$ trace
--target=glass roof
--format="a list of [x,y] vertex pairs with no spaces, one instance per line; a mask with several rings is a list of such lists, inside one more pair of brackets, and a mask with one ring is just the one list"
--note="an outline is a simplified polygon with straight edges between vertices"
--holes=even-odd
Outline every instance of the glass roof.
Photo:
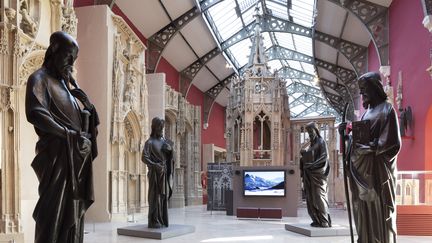
[[[225,0],[215,5],[205,12],[205,16],[211,27],[219,43],[225,43],[233,38],[242,40],[233,45],[229,45],[223,50],[234,66],[238,70],[248,64],[252,40],[248,31],[248,38],[243,37],[241,30],[248,30],[253,32],[256,20],[256,12],[262,17],[270,16],[304,26],[308,28],[313,28],[314,22],[314,10],[315,0]],[[273,46],[279,46],[284,48],[302,53],[309,56],[313,56],[313,43],[312,38],[284,32],[262,32],[264,47],[266,50]],[[281,59],[274,59],[267,62],[273,72],[282,68],[290,68],[316,76],[314,65],[308,63],[291,60]],[[291,116],[316,116],[321,114],[316,112],[303,112],[310,107],[318,103],[310,103],[296,102],[295,108],[290,104]],[[287,79],[287,87],[293,83],[299,83],[305,85],[300,87],[307,87],[320,88],[311,80]],[[290,96],[290,103],[303,94],[304,88],[296,92],[289,92]],[[320,91],[316,98],[323,103],[327,103]]]

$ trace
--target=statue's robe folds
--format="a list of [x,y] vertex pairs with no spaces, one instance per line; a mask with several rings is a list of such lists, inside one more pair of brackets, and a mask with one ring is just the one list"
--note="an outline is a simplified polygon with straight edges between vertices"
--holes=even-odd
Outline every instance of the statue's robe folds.
[[[81,110],[68,88],[62,80],[58,80],[49,75],[45,68],[41,68],[30,76],[27,84],[26,97],[26,113],[28,121],[33,124],[39,139],[36,145],[36,156],[32,162],[32,166],[40,183],[38,189],[40,197],[33,212],[33,217],[36,221],[35,238],[35,243],[83,243],[84,214],[94,201],[92,167],[92,161],[97,155],[96,137],[97,133],[96,127],[99,122],[95,108],[90,109],[89,130],[92,151],[82,149],[82,138],[76,135],[80,134],[82,125]],[[72,136],[72,130],[78,132]]]
[[303,187],[304,187],[307,206],[308,213],[312,220],[314,226],[318,226],[331,227],[331,220],[328,205],[328,188],[327,179],[330,170],[326,142],[320,137],[316,137],[315,141],[312,141],[310,146],[306,151],[306,153],[312,153],[312,161],[307,161],[302,158]]
[[164,149],[167,145],[171,146],[173,144],[163,138],[150,137],[145,143],[142,156],[142,160],[148,167],[148,201],[149,205],[148,218],[148,227],[151,228],[169,227],[168,214],[168,200],[172,193],[169,179],[171,174],[173,154],[172,146],[170,152]]
[[378,144],[376,150],[367,149],[353,143],[349,146],[350,148],[349,154],[351,163],[349,167],[350,173],[350,180],[354,218],[356,225],[359,243],[392,243],[396,242],[396,206],[395,202],[396,168],[396,156],[400,150],[401,144],[397,116],[391,104],[387,102],[383,102],[373,108],[368,109],[363,116],[361,120],[370,120],[370,141]]

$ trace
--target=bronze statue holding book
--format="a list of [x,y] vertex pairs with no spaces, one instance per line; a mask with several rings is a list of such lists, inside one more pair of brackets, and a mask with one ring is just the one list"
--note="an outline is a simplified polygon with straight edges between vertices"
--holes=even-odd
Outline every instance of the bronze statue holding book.
[[[384,90],[378,73],[370,72],[361,76],[358,81],[365,111],[360,120],[352,123],[352,137],[348,136],[347,169],[349,173],[354,217],[359,243],[367,243],[371,242],[390,243],[396,242],[395,188],[396,180],[395,176],[396,164],[396,157],[401,147],[401,141],[397,115],[391,104],[387,100],[387,96]],[[341,133],[346,130],[346,123],[342,123],[338,128]]]
[[301,150],[301,154],[300,167],[303,180],[303,185],[305,193],[308,213],[312,220],[311,226],[316,227],[331,227],[331,220],[328,208],[328,190],[327,179],[330,169],[326,144],[324,140],[320,135],[320,133],[316,123],[311,122],[306,125],[306,130],[309,136],[310,142],[310,146],[305,150]]

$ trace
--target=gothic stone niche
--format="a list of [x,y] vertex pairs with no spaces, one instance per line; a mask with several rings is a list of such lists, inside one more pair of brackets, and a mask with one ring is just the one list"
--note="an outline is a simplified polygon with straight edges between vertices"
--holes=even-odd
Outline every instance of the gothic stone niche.
[[147,83],[145,77],[145,61],[144,53],[145,47],[139,39],[127,25],[121,17],[113,15],[112,18],[114,26],[114,49],[113,68],[112,93],[113,101],[112,106],[111,135],[110,137],[112,149],[111,174],[111,212],[113,216],[117,218],[132,217],[135,219],[144,217],[147,205],[146,197],[147,193],[147,187],[146,168],[142,162],[140,155],[143,148],[143,144],[149,135],[148,98],[148,94]]
[[18,15],[17,14],[19,25],[19,26],[24,33],[29,36],[33,38],[35,38],[39,28],[40,19],[39,21],[40,13],[40,1],[36,0],[19,0],[18,4],[19,4],[17,9]]
[[282,139],[288,135],[284,133],[290,127],[289,110],[285,101],[287,95],[284,89],[280,89],[282,81],[275,75],[260,76],[252,71],[246,71],[242,78],[236,80],[231,84],[229,104],[227,108],[227,137],[228,159],[232,161],[240,160],[240,166],[265,166],[282,165],[286,164],[291,152],[289,148],[287,139]]
[[170,201],[170,207],[181,207],[198,204],[202,202],[201,172],[200,164],[201,158],[200,141],[201,121],[201,107],[189,104],[182,96],[182,95],[168,86],[166,86],[165,91],[166,102],[165,103],[165,118],[166,122],[165,129],[165,136],[173,141],[175,145],[175,166],[173,182],[173,195]]
[[226,200],[226,194],[227,190],[232,190],[232,182],[234,173],[233,166],[238,166],[238,162],[230,162],[226,163],[209,163],[207,166],[207,185],[208,195],[207,210],[216,210],[214,211],[222,210],[222,211],[227,209]]
[[[1,0],[0,5],[5,14],[0,17],[0,53],[2,57],[0,68],[0,73],[3,78],[0,81],[0,138],[2,150],[0,152],[1,173],[2,177],[0,187],[2,191],[0,210],[0,241],[8,241],[23,242],[23,227],[20,221],[27,218],[21,214],[20,172],[30,170],[32,168],[23,168],[19,170],[18,161],[22,164],[24,154],[34,152],[20,150],[19,141],[29,134],[23,134],[20,129],[27,122],[20,108],[24,106],[24,99],[19,94],[25,91],[25,84],[28,77],[32,72],[41,67],[46,46],[36,40],[48,40],[49,36],[44,36],[45,33],[51,33],[53,29],[45,29],[40,23],[50,20],[60,26],[60,20],[49,14],[41,15],[42,5],[50,5],[49,1],[31,0],[21,0],[5,1]],[[69,13],[74,15],[73,0],[61,0],[63,4],[69,2],[70,9]],[[63,13],[60,13],[59,17],[64,18]],[[3,180],[7,174],[9,180]],[[32,232],[25,228],[24,232]]]
[[19,78],[19,84],[22,85],[26,85],[27,80],[30,75],[31,74],[42,66],[44,58],[45,52],[45,51],[38,50],[31,53],[25,60],[20,67]]

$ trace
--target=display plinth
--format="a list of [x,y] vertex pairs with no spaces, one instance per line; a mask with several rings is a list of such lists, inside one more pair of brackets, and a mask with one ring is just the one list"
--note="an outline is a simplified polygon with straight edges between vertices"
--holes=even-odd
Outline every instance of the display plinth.
[[176,224],[170,225],[166,228],[148,228],[147,224],[144,225],[139,225],[117,228],[117,232],[119,235],[123,235],[143,238],[147,238],[163,240],[163,239],[170,238],[194,232],[196,227],[189,225],[180,225]]
[[285,230],[305,235],[311,237],[335,236],[348,236],[350,235],[350,231],[349,227],[338,225],[334,225],[331,227],[327,228],[313,227],[308,224],[304,223],[295,223],[291,224],[285,224]]

